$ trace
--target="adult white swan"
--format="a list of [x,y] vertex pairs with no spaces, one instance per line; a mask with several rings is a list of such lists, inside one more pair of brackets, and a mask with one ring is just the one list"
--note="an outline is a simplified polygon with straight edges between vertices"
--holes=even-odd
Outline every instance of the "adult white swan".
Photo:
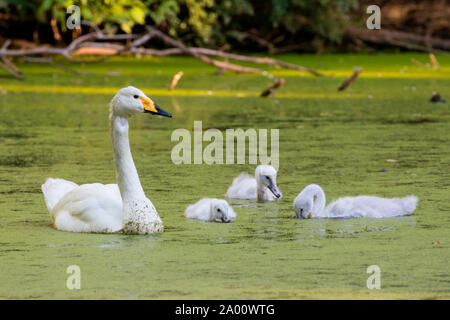
[[259,165],[255,170],[255,177],[253,177],[244,172],[234,179],[231,186],[228,189],[225,196],[229,198],[254,200],[265,201],[273,201],[282,197],[282,195],[278,188],[276,183],[277,171],[271,165]]
[[171,115],[160,108],[139,89],[129,86],[118,91],[112,100],[110,106],[110,125],[118,185],[114,184],[105,185],[98,183],[80,185],[61,179],[48,178],[42,186],[45,201],[54,225],[56,229],[75,232],[90,232],[109,233],[121,230],[125,233],[136,234],[145,234],[163,231],[163,224],[153,204],[145,195],[131,154],[128,135],[128,118],[134,114],[147,112],[153,114],[171,117]]
[[418,200],[416,196],[409,196],[402,198],[383,198],[372,196],[366,196],[348,197],[340,198],[332,202],[325,208],[326,201],[325,194],[322,188],[314,183],[304,188],[294,200],[294,208],[297,218],[351,218],[362,217],[383,218],[410,215],[415,211]]

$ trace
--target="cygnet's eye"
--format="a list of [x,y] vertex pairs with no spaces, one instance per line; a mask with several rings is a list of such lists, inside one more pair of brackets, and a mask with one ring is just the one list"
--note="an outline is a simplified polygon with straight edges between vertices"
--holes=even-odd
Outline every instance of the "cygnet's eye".
[[139,96],[137,95],[132,96],[136,99],[138,99]]
[[221,212],[221,209],[217,209],[217,212]]
[[269,180],[269,176],[265,176],[267,180],[268,178]]

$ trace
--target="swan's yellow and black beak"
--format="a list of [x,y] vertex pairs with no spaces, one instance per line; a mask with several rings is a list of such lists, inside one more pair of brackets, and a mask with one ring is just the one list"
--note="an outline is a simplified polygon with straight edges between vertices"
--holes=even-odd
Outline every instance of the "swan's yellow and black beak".
[[171,114],[167,112],[162,109],[157,105],[150,99],[147,97],[139,97],[139,98],[141,101],[144,108],[144,112],[151,113],[157,115],[163,116],[171,118],[172,116]]

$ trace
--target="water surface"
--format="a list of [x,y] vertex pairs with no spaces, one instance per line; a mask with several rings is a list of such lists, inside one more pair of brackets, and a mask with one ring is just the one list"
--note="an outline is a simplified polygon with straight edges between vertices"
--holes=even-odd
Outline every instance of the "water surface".
[[[426,54],[386,56],[286,56],[286,60],[319,68],[334,77],[315,78],[291,71],[269,69],[269,74],[286,77],[286,85],[275,98],[263,99],[256,96],[273,80],[259,75],[214,75],[214,69],[187,58],[124,60],[117,59],[103,64],[74,66],[92,74],[80,77],[39,65],[20,65],[27,77],[23,82],[0,77],[0,298],[146,298],[157,299],[190,298],[216,299],[267,298],[449,298],[450,281],[449,276],[449,159],[449,104],[428,103],[433,91],[439,91],[444,98],[450,99],[450,58],[440,56],[441,70],[422,70],[409,63],[411,57],[426,60]],[[108,125],[108,103],[117,89],[130,84],[141,88],[164,109],[174,114],[173,120],[140,114],[130,121],[131,147],[144,189],[156,207],[165,225],[164,234],[141,236],[69,233],[53,230],[40,188],[46,177],[60,177],[79,183],[115,183],[115,174]],[[280,166],[278,182],[284,197],[277,203],[257,203],[249,201],[231,201],[239,217],[231,224],[208,223],[187,220],[182,216],[185,207],[203,197],[222,197],[233,178],[243,171],[254,172],[255,165],[174,165],[171,161],[171,132],[178,127],[192,130],[194,120],[203,120],[203,128],[280,129]],[[419,197],[419,205],[414,216],[388,219],[293,220],[292,200],[310,182],[322,185],[329,201],[342,196],[365,194],[393,197],[413,194]],[[366,288],[367,266],[377,264],[382,270],[382,289],[375,292]],[[82,290],[67,290],[68,265],[81,266]],[[349,75],[357,65],[366,69],[349,89],[341,93],[336,91],[344,76]],[[173,74],[184,69],[185,74],[174,94],[165,91]]]

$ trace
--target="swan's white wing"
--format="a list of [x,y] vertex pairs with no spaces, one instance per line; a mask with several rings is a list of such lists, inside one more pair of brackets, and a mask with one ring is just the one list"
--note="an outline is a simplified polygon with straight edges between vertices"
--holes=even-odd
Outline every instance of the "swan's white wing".
[[358,211],[366,212],[365,216],[377,218],[392,217],[408,215],[412,214],[415,209],[417,201],[417,197],[393,198],[383,198],[371,196],[360,196],[355,198],[355,202],[354,206]]
[[211,203],[212,199],[208,198],[203,198],[196,203],[188,206],[185,211],[185,217],[195,219],[199,219],[205,221],[211,220],[210,219],[210,211]]
[[45,182],[41,187],[41,189],[44,195],[44,200],[50,213],[54,207],[60,200],[64,195],[78,186],[76,183],[62,179],[56,178],[57,179],[51,178],[47,178]]
[[356,197],[349,197],[341,198],[329,204],[324,211],[323,217],[338,218],[370,217],[375,218],[382,218],[408,215],[412,214],[415,209],[417,202],[417,198],[413,196],[402,198],[394,198],[390,199],[371,196],[360,196]]
[[325,209],[318,217],[331,218],[350,218],[363,217],[367,212],[363,211],[365,210],[360,210],[360,208],[355,208],[355,197],[343,197],[345,198],[340,198],[330,203]]
[[229,187],[225,196],[229,198],[244,199],[249,199],[251,200],[256,199],[257,195],[256,191],[257,187],[256,179],[248,174],[243,172],[237,177],[233,181],[231,186]]
[[61,230],[77,232],[114,232],[122,229],[122,201],[119,189],[116,184],[103,185],[98,183],[82,185],[68,192],[58,203],[51,212],[54,217],[54,224],[57,229]]

